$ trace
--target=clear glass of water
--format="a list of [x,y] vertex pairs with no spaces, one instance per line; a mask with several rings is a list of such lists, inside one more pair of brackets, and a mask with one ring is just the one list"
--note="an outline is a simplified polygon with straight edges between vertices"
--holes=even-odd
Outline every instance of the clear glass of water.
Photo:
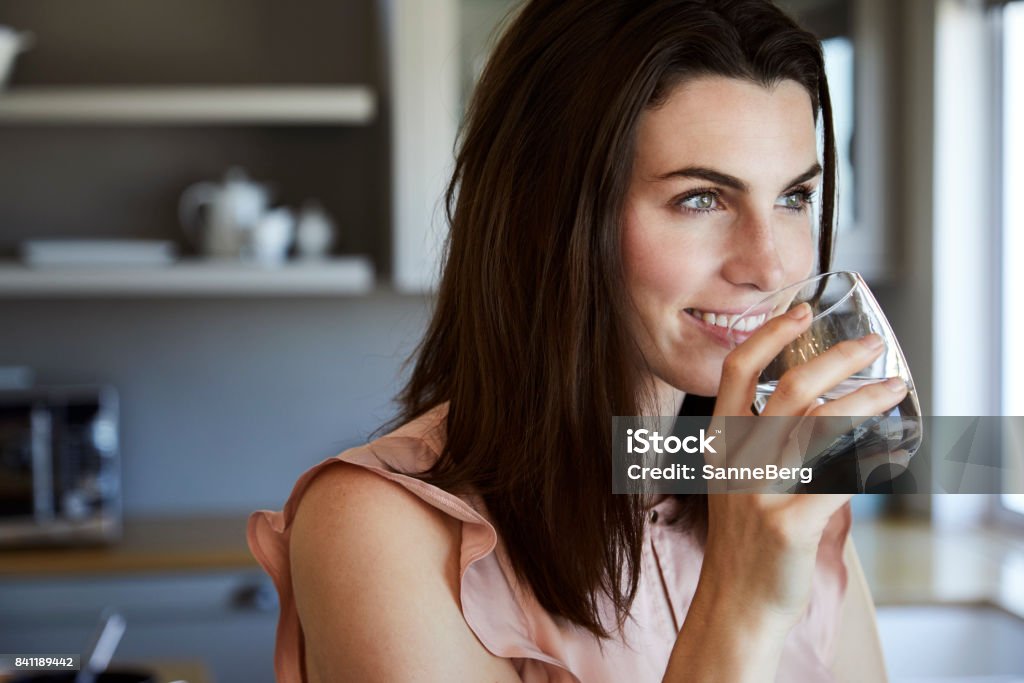
[[878,334],[884,342],[884,351],[872,364],[826,392],[818,399],[820,403],[840,398],[864,385],[898,377],[906,382],[908,391],[904,399],[884,415],[858,417],[851,432],[836,440],[821,456],[831,457],[856,447],[860,453],[865,449],[899,454],[908,459],[921,446],[922,428],[920,405],[908,364],[890,324],[864,280],[858,273],[842,271],[826,273],[782,288],[748,309],[733,321],[727,332],[733,347],[743,342],[765,321],[783,314],[803,302],[811,306],[812,322],[806,331],[786,347],[760,374],[752,410],[759,415],[786,371],[823,353],[841,341],[857,339],[872,333]]

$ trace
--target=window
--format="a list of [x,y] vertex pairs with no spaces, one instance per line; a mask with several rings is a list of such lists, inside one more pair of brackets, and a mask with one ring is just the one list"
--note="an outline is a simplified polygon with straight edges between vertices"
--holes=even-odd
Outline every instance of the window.
[[1008,5],[1004,10],[1003,131],[1003,257],[1003,349],[1004,381],[1002,390],[1005,415],[1024,415],[1024,360],[1019,351],[1012,353],[1011,348],[1020,348],[1020,341],[1024,335],[1024,273],[1019,262],[1024,252],[1024,209],[1021,205],[1019,192],[1024,186],[1024,2],[1015,2]]
[[[1003,110],[1002,195],[1003,199],[1002,356],[1002,415],[1024,415],[1024,360],[1020,352],[1020,341],[1024,335],[1024,270],[1020,265],[1020,258],[1024,253],[1024,208],[1021,204],[1019,193],[1024,184],[1024,1],[1007,4],[1003,16],[1003,65],[1002,94]],[[1024,493],[1003,493],[1000,501],[1004,509],[1024,516]]]
[[1005,508],[1012,512],[1019,514],[1024,515],[1024,494],[1002,494],[1002,503]]
[[826,74],[828,80],[833,110],[833,122],[836,140],[838,172],[840,180],[840,190],[836,216],[838,228],[841,232],[856,224],[856,192],[854,185],[856,178],[851,156],[854,142],[855,78],[854,46],[852,40],[845,35],[822,40],[822,45],[825,58]]

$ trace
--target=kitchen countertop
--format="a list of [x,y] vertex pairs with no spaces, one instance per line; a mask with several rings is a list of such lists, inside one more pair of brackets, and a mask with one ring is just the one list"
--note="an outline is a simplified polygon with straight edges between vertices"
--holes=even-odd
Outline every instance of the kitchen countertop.
[[0,577],[102,574],[131,572],[223,570],[257,568],[257,564],[249,552],[245,534],[247,517],[242,515],[160,518],[125,519],[123,540],[112,545],[75,548],[44,548],[4,549],[0,554]]
[[[1024,534],[1015,534],[986,527],[958,530],[935,530],[928,520],[916,519],[856,520],[851,532],[876,605],[941,604],[970,605],[992,605],[1024,620]],[[167,571],[193,571],[259,568],[248,549],[245,535],[246,515],[127,519],[122,542],[108,547],[4,550],[0,555],[0,577],[78,575]]]
[[[204,665],[198,662],[170,661],[152,661],[136,663],[125,663],[115,659],[110,668],[111,671],[153,671],[156,675],[156,683],[171,683],[175,681],[185,681],[189,683],[213,683],[213,679]],[[4,683],[13,679],[13,675],[0,672],[0,683]]]
[[991,605],[1024,620],[1024,535],[987,527],[958,530],[935,530],[927,520],[884,520],[879,521],[855,522],[851,532],[869,585],[877,606],[919,604]]

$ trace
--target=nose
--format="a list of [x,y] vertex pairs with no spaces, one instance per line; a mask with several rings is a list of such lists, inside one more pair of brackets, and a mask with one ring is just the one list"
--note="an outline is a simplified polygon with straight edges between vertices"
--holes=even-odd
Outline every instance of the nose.
[[779,252],[775,232],[770,215],[745,215],[735,224],[731,234],[731,242],[722,272],[724,279],[738,286],[752,287],[765,292],[776,290],[784,285],[785,273],[782,258]]

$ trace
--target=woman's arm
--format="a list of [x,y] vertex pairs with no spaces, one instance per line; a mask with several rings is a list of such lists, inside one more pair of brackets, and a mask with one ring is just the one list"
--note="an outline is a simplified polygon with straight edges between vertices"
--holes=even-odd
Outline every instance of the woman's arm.
[[735,602],[729,593],[739,596],[739,591],[730,591],[728,586],[712,586],[713,581],[702,572],[701,580],[674,647],[663,679],[663,683],[735,683],[743,681],[774,681],[784,641],[790,627],[786,620],[776,618],[768,612]]
[[391,682],[396,681],[429,681],[517,683],[521,680],[508,660],[494,656],[482,646],[464,620],[459,604],[461,524],[428,505],[407,490],[357,466],[339,462],[323,471],[305,492],[293,523],[290,542],[292,581],[306,647],[307,676],[310,683],[341,681]]
[[[781,649],[781,643],[789,629],[785,625],[773,629],[772,625],[740,614],[729,614],[728,600],[704,599],[699,594],[691,607],[673,655],[665,681],[733,681],[752,674],[756,680],[758,672],[766,672],[765,680],[773,680]],[[862,681],[886,683],[888,678],[882,649],[878,634],[874,604],[852,538],[847,536],[843,553],[843,560],[848,572],[848,582],[840,612],[840,623],[836,638],[836,657],[830,668],[838,683],[858,683]]]
[[852,537],[848,536],[844,548],[843,558],[848,572],[847,588],[840,614],[840,626],[837,634],[836,657],[831,669],[839,683],[853,683],[866,680],[884,683],[888,680],[881,643],[879,639],[874,605]]

